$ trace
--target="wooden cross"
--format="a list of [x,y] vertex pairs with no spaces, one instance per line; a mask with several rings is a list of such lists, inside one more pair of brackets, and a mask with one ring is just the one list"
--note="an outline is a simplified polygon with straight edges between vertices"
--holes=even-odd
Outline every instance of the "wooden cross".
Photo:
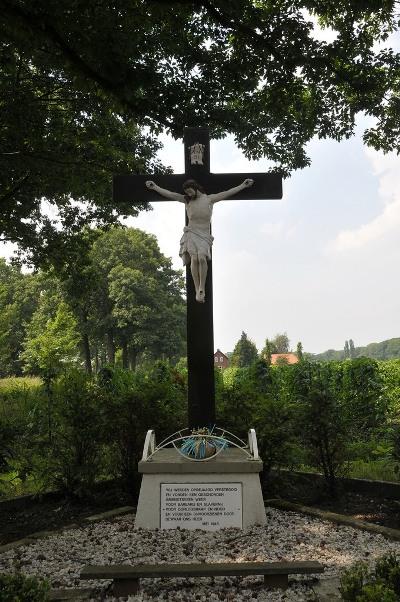
[[[113,198],[115,202],[145,201],[154,202],[167,201],[156,192],[146,187],[146,180],[153,179],[162,188],[182,193],[182,184],[189,179],[194,179],[203,186],[207,194],[212,194],[238,186],[243,180],[250,178],[254,180],[254,185],[235,195],[233,199],[282,199],[282,176],[275,173],[248,173],[216,174],[210,173],[210,143],[208,128],[185,128],[184,132],[185,174],[151,175],[123,175],[114,177],[113,188]],[[190,428],[210,426],[215,424],[214,354],[213,327],[212,272],[212,263],[210,260],[206,279],[205,303],[196,302],[194,285],[189,265],[186,270],[187,308],[187,348],[188,370],[188,424]]]

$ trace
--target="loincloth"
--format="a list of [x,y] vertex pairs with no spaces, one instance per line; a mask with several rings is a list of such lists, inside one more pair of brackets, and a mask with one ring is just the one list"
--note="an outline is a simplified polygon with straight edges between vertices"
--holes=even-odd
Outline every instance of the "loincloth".
[[213,236],[205,233],[196,231],[187,226],[186,225],[180,243],[180,249],[179,254],[182,258],[184,265],[186,265],[190,263],[192,255],[196,255],[198,254],[206,256],[207,259],[211,259],[211,249],[213,241]]

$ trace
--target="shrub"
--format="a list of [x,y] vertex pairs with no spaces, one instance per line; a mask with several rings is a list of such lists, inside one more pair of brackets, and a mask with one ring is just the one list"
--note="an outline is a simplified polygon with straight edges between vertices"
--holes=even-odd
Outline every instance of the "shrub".
[[41,406],[38,418],[40,424],[36,434],[32,441],[29,452],[33,459],[33,472],[37,482],[41,483],[44,489],[54,488],[62,491],[71,496],[84,497],[89,493],[95,481],[102,477],[103,445],[103,415],[101,391],[94,381],[82,371],[71,370],[58,379],[52,386],[51,437],[47,427],[48,415],[45,403]]
[[94,483],[101,475],[104,429],[102,394],[96,383],[86,374],[77,370],[71,370],[58,380],[54,388],[54,417],[53,434],[49,450],[49,475],[51,482],[56,488],[78,497],[83,497],[89,493]]
[[253,383],[251,369],[247,368],[233,368],[226,369],[223,373],[223,383],[220,383],[216,391],[217,396],[216,401],[216,405],[217,425],[226,429],[246,441],[248,429],[255,424],[257,409],[260,399],[260,395],[255,388]]
[[182,427],[186,421],[186,386],[175,369],[162,362],[157,362],[152,370],[131,372],[116,369],[109,377],[107,382],[103,381],[103,387],[105,419],[108,426],[106,433],[106,440],[110,450],[110,470],[117,476],[121,476],[130,488],[137,488],[137,464],[142,454],[144,440],[147,430],[151,429],[155,430],[158,442]]
[[48,592],[50,588],[48,583],[45,581],[41,581],[33,577],[29,577],[25,576],[20,573],[10,575],[0,574],[0,602],[44,602],[49,600]]
[[4,479],[0,478],[0,494],[10,495],[14,493],[13,489],[19,490],[20,482],[24,483],[28,475],[32,470],[32,446],[40,426],[40,408],[43,404],[45,399],[41,383],[36,379],[0,379],[0,473],[13,473],[12,487],[8,478]]
[[259,404],[255,423],[259,447],[260,456],[264,463],[264,473],[267,477],[273,467],[288,466],[293,464],[298,451],[294,429],[294,415],[293,406],[285,400],[278,398],[270,398],[264,397]]
[[368,577],[368,568],[366,564],[361,562],[359,562],[343,572],[340,583],[340,592],[343,599],[350,602],[356,600],[361,594]]
[[343,573],[341,577],[341,581],[340,590],[343,600],[350,602],[395,602],[399,600],[400,594],[400,560],[395,554],[391,553],[379,559],[376,563],[375,568],[369,571],[365,563],[360,562],[355,564]]
[[340,373],[338,381],[338,392],[341,396],[343,401],[343,409],[348,415],[357,431],[359,438],[367,440],[384,425],[388,406],[388,401],[378,364],[375,360],[363,357],[349,361],[345,361],[338,364],[337,369]]

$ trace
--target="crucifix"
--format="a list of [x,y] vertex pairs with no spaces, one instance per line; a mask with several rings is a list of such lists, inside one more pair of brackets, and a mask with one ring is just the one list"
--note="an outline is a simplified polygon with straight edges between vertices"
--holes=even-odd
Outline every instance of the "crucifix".
[[[212,241],[210,224],[213,203],[233,195],[235,199],[282,199],[282,176],[276,173],[239,173],[217,174],[210,173],[210,147],[209,132],[207,128],[184,128],[185,174],[149,175],[127,175],[115,176],[113,182],[113,198],[115,202],[178,200],[186,204],[186,224],[181,242],[181,255],[186,266],[187,311],[188,404],[188,428],[209,427],[215,425],[214,351],[213,328],[212,275],[211,247]],[[190,203],[209,203],[208,231],[204,232],[204,222],[198,230]]]

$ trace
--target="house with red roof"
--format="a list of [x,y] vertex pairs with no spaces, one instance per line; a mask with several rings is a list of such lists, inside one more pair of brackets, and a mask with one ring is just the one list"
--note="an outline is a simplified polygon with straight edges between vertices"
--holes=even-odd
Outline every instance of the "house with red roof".
[[291,353],[281,353],[271,354],[271,364],[274,365],[279,364],[287,364],[289,365],[298,363],[299,361],[297,354],[295,353],[289,352]]

